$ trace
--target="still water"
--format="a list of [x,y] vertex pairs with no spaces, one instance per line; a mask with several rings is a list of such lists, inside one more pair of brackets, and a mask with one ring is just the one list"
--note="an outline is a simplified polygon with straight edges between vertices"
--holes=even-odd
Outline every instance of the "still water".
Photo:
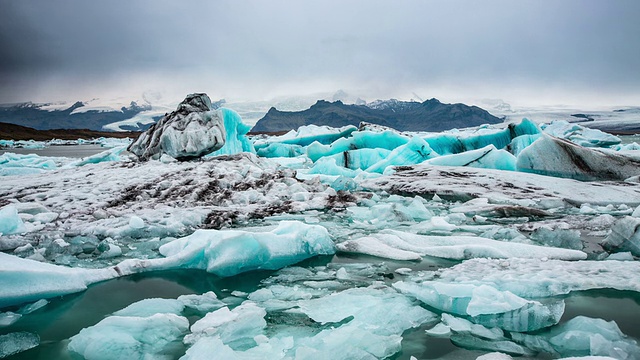
[[52,157],[84,158],[104,151],[110,149],[99,145],[65,145],[63,146],[50,146],[46,148],[40,149],[13,148],[7,149],[0,149],[0,155],[8,152],[25,155],[28,154],[35,154],[39,156]]

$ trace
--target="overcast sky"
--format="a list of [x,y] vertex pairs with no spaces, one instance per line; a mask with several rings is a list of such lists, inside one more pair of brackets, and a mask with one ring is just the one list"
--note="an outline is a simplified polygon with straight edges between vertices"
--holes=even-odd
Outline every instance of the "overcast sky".
[[0,102],[82,100],[97,97],[136,96],[151,89],[171,97],[181,97],[188,92],[203,91],[215,98],[258,100],[283,95],[297,95],[342,89],[365,98],[408,98],[414,92],[423,98],[437,97],[448,102],[497,97],[509,102],[523,104],[583,104],[640,105],[640,0],[462,1],[200,1],[124,0],[102,1],[70,0],[0,0]]

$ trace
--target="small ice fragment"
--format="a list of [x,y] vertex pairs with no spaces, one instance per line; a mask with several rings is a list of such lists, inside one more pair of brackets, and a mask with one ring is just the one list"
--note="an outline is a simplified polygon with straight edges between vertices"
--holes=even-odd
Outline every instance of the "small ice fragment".
[[39,345],[40,339],[38,335],[32,333],[26,332],[15,332],[0,336],[0,358],[4,358],[9,356],[15,354],[28,350],[35,347]]
[[41,299],[31,304],[26,305],[22,307],[17,312],[24,315],[29,314],[45,306],[49,303],[49,301],[45,299]]
[[4,327],[12,325],[14,323],[20,319],[22,315],[20,314],[8,311],[9,312],[0,313],[0,327]]
[[129,225],[132,229],[140,229],[144,228],[145,224],[143,220],[139,217],[134,215],[130,218]]
[[410,274],[413,270],[409,268],[399,268],[395,270],[395,272],[401,275],[406,275]]

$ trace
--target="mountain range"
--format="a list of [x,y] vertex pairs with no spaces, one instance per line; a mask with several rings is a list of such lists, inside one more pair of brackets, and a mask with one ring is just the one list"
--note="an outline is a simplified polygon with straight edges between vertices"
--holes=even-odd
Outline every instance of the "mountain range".
[[476,106],[470,106],[463,104],[445,104],[434,98],[423,102],[391,100],[380,100],[364,105],[348,105],[339,100],[333,102],[319,100],[307,110],[290,112],[277,110],[273,106],[263,118],[258,121],[251,132],[274,132],[295,129],[304,125],[325,125],[335,127],[340,127],[348,125],[358,125],[361,121],[386,126],[402,131],[441,131],[456,128],[463,128],[476,126],[484,124],[493,124],[502,122],[503,120]]
[[[82,102],[76,102],[71,105],[44,104],[24,103],[13,105],[6,105],[0,106],[0,122],[24,126],[40,130],[63,129],[87,129],[99,131],[111,124],[131,119],[142,112],[150,110],[151,106],[147,104],[141,105],[132,100],[129,105],[118,108],[107,108],[91,107]],[[120,130],[140,130],[140,126],[133,126],[129,128],[121,127]]]

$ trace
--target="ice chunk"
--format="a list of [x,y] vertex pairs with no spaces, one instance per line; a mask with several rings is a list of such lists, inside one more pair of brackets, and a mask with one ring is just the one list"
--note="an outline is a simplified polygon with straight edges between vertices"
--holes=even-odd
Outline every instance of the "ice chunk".
[[145,299],[132,304],[114,313],[113,316],[132,317],[148,317],[160,313],[180,315],[184,309],[185,305],[181,301],[173,299],[149,298],[150,299]]
[[578,316],[539,335],[511,333],[513,340],[524,345],[533,350],[545,352],[561,357],[574,356],[608,356],[618,359],[631,359],[640,357],[640,348],[636,342],[622,333],[615,322],[581,316]]
[[527,258],[546,258],[570,260],[577,260],[586,259],[587,255],[583,251],[547,247],[516,243],[506,242],[471,236],[435,236],[419,235],[393,230],[384,230],[379,233],[343,242],[336,245],[337,249],[344,252],[360,253],[400,260],[418,259],[423,256],[430,256],[458,260],[481,257],[496,258],[522,257]]
[[611,134],[595,129],[584,127],[574,123],[570,123],[563,120],[556,120],[548,124],[542,124],[541,129],[546,133],[550,135],[568,140],[576,144],[587,147],[610,147],[621,143],[620,138]]
[[304,150],[302,146],[293,144],[271,143],[264,147],[257,149],[257,156],[272,158],[277,157],[295,157],[305,154]]
[[29,314],[35,311],[40,309],[45,306],[49,303],[49,301],[45,299],[41,299],[31,304],[26,305],[19,309],[18,311],[19,313],[24,315]]
[[473,322],[490,327],[498,327],[505,330],[514,331],[532,331],[551,326],[558,323],[564,311],[564,305],[562,301],[547,305],[534,301],[524,299],[508,291],[500,291],[490,286],[483,285],[479,286],[468,284],[461,284],[425,281],[421,283],[403,282],[394,283],[395,288],[404,293],[414,297],[426,304],[442,311],[458,315],[469,316]]
[[12,325],[14,323],[19,320],[22,316],[22,314],[9,311],[1,313],[0,314],[0,327],[4,327]]
[[503,353],[497,352],[491,352],[493,353],[488,353],[484,355],[482,355],[476,358],[476,360],[512,360],[513,358],[509,355]]
[[383,148],[388,150],[392,150],[409,142],[410,138],[393,131],[384,131],[379,133],[368,131],[357,131],[351,133],[351,137],[338,139],[329,145],[323,145],[317,142],[310,144],[307,148],[307,156],[314,162],[323,157],[340,153],[350,150],[369,148]]
[[349,318],[373,328],[377,327],[384,329],[385,334],[400,333],[406,329],[417,327],[422,324],[435,321],[437,318],[435,314],[418,306],[405,297],[395,292],[366,288],[353,288],[344,291],[315,299],[299,301],[300,310],[313,320],[320,323],[337,323]]
[[0,234],[6,234],[4,235],[20,233],[27,231],[26,227],[21,219],[15,206],[11,205],[8,205],[0,208]]
[[204,317],[196,322],[191,327],[191,333],[185,337],[184,342],[191,345],[203,337],[218,337],[227,345],[233,344],[234,347],[242,348],[246,349],[255,344],[253,338],[262,334],[267,324],[264,318],[266,315],[266,311],[252,302],[246,302],[232,310],[226,307],[221,308],[213,312],[209,313]]
[[0,156],[0,176],[2,176],[36,174],[46,170],[57,169],[57,164],[52,158],[42,157],[35,154],[26,154],[26,155],[7,152],[1,155]]
[[611,254],[605,259],[608,260],[627,261],[634,261],[634,258],[631,252],[621,252],[617,253]]
[[188,329],[189,323],[186,318],[172,314],[158,313],[147,317],[127,316],[109,316],[95,325],[84,329],[70,339],[67,350],[89,360],[98,359],[171,359],[176,357],[175,351],[180,348],[179,341]]
[[548,135],[544,135],[520,153],[517,159],[517,169],[521,171],[551,176],[570,178],[581,180],[622,180],[640,174],[640,160],[613,152],[605,152],[580,146],[563,139],[555,138]]
[[143,229],[145,226],[145,224],[143,220],[139,217],[134,215],[134,216],[131,217],[129,221],[129,227],[133,229]]
[[330,144],[341,138],[349,137],[353,132],[358,129],[354,126],[350,125],[338,128],[335,128],[327,126],[319,126],[311,124],[313,125],[300,126],[296,131],[292,130],[285,134],[280,136],[275,136],[257,140],[254,143],[255,149],[259,151],[274,144],[287,145],[292,145],[300,147],[304,147],[316,142],[325,145]]
[[640,256],[640,218],[627,216],[616,221],[611,228],[611,232],[604,240],[602,244],[604,249],[611,252],[628,251],[636,256]]
[[515,171],[516,169],[516,158],[510,153],[505,150],[499,150],[493,145],[489,145],[480,149],[467,151],[459,154],[441,156],[428,160],[427,163],[431,165],[450,166],[464,166],[480,168],[489,168],[493,169]]
[[528,349],[507,339],[504,334],[500,329],[492,328],[488,328],[484,326],[472,323],[467,320],[459,318],[446,314],[442,314],[442,320],[445,325],[449,327],[451,331],[450,340],[455,344],[464,348],[494,351],[498,351],[515,355],[535,355],[535,352]]
[[178,160],[203,156],[221,148],[225,143],[225,133],[224,114],[221,110],[213,110],[209,97],[205,94],[189,94],[179,105],[177,110],[165,116],[143,133],[129,146],[128,150],[143,160],[154,159],[159,159],[162,154],[167,154]]
[[214,292],[211,291],[200,295],[189,294],[191,295],[182,295],[177,299],[188,308],[192,309],[196,311],[205,313],[213,311],[225,306],[225,303],[219,300]]
[[521,297],[528,298],[540,298],[567,294],[574,291],[609,288],[619,290],[627,290],[640,292],[640,282],[635,275],[640,272],[640,262],[602,261],[580,261],[572,262],[556,260],[541,261],[537,259],[512,258],[507,260],[491,259],[471,259],[449,268],[444,268],[429,274],[429,276],[437,276],[438,281],[478,285],[486,284],[502,291],[509,291]]
[[534,135],[540,132],[536,124],[528,119],[523,119],[520,123],[516,124],[515,123],[509,124],[507,128],[501,129],[480,129],[477,132],[469,133],[464,132],[456,134],[446,133],[444,134],[440,133],[426,136],[425,140],[435,152],[442,155],[449,154],[455,154],[478,149],[491,145],[498,149],[504,149],[511,143],[514,138],[524,135]]
[[534,134],[532,135],[522,135],[514,138],[510,144],[509,144],[508,148],[511,152],[511,153],[517,157],[524,149],[535,142],[540,136],[540,134]]
[[412,137],[407,143],[398,147],[393,150],[383,159],[366,169],[367,172],[383,173],[386,168],[390,166],[408,165],[412,165],[421,163],[428,159],[435,157],[437,155],[424,140],[418,137]]
[[144,260],[126,260],[116,266],[122,275],[145,271],[185,268],[202,269],[220,276],[229,276],[248,271],[262,269],[278,269],[317,255],[326,255],[335,253],[335,247],[326,229],[318,225],[308,225],[298,221],[282,221],[277,228],[269,232],[254,232],[235,230],[199,230],[189,236],[168,243],[160,247],[160,252],[167,258]]
[[363,149],[350,150],[326,157],[327,158],[332,158],[336,160],[336,164],[353,170],[365,170],[377,163],[389,157],[391,151],[386,149],[378,148],[372,149],[367,148]]
[[0,291],[0,308],[41,299],[53,297],[85,290],[88,285],[100,281],[113,278],[119,276],[112,268],[91,270],[78,268],[70,268],[48,264],[21,258],[0,252],[0,288],[4,290]]
[[64,167],[74,167],[83,166],[89,164],[95,164],[103,162],[116,161],[121,161],[120,154],[128,147],[125,145],[110,149],[94,155],[81,159],[82,160],[71,162]]
[[40,337],[36,334],[25,332],[15,332],[0,336],[0,358],[4,358],[30,349],[38,346],[40,342]]
[[236,154],[238,153],[245,152],[255,153],[256,152],[252,144],[246,136],[251,127],[250,125],[244,124],[239,114],[233,110],[225,108],[217,110],[221,112],[224,123],[224,127],[226,134],[224,145],[219,149],[206,156],[212,156]]
[[571,229],[565,229],[560,226],[540,226],[534,230],[530,237],[538,243],[548,246],[579,250],[584,249],[579,230]]

